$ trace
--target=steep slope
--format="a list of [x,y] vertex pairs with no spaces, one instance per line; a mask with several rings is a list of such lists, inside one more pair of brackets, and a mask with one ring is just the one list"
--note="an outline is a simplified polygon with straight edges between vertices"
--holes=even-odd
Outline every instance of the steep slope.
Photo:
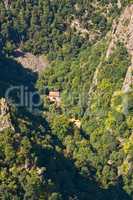
[[[133,64],[131,60],[133,55],[132,40],[133,6],[126,1],[114,0],[90,1],[86,0],[68,1],[51,1],[47,0],[29,1],[16,0],[0,2],[0,27],[1,31],[0,36],[0,76],[0,96],[4,97],[7,90],[11,87],[17,86],[26,88],[26,94],[30,95],[39,90],[42,101],[41,105],[37,107],[40,113],[36,113],[28,109],[27,104],[21,105],[23,107],[15,106],[15,102],[26,95],[18,92],[12,94],[13,101],[10,106],[5,98],[0,98],[0,199],[5,200],[74,200],[131,200],[133,192],[133,94],[131,89],[132,81],[132,70]],[[35,58],[41,58],[40,54],[46,53],[51,62],[45,70],[39,74],[39,79],[36,85],[38,75],[29,69],[24,69],[23,66],[11,58],[2,56],[6,54],[11,57],[13,51],[19,47],[25,51],[34,53],[27,53],[20,62],[32,69],[38,67],[38,59],[35,67],[32,63]],[[50,94],[56,94],[60,101],[59,105],[49,100]],[[108,32],[112,26],[113,28],[112,32]],[[114,25],[111,24],[114,18]],[[28,64],[24,62],[28,59]],[[32,54],[38,54],[37,57]],[[128,7],[124,8],[128,3]]]
[[[80,159],[80,151],[85,148],[87,151],[89,143],[87,138],[85,138],[77,127],[65,117],[59,116],[54,116],[52,120],[46,121],[45,117],[41,115],[34,115],[28,112],[26,108],[20,108],[10,109],[13,105],[9,106],[7,102],[4,98],[1,98],[0,103],[0,177],[0,199],[5,200],[20,199],[18,200],[29,199],[37,200],[40,199],[52,200],[50,199],[66,200],[73,199],[88,200],[88,198],[92,200],[100,200],[107,199],[111,200],[113,198],[117,200],[130,200],[130,197],[123,191],[121,187],[105,189],[101,188],[93,176],[94,170],[92,166],[88,166],[86,171]],[[71,141],[75,142],[77,146],[77,154],[73,157],[71,157],[70,137],[73,137]],[[11,65],[10,74],[14,65],[15,69],[17,66],[16,62],[10,60],[5,58],[3,62]],[[82,159],[86,158],[85,151],[82,155]],[[61,141],[65,135],[66,137],[65,142]],[[84,169],[87,173],[86,177],[84,173]],[[18,64],[18,68],[23,67]],[[21,84],[21,80],[19,78],[19,84]],[[81,145],[81,150],[79,146],[79,145]],[[110,191],[112,195],[110,197]],[[2,82],[4,82],[3,78]]]
[[1,99],[0,100],[0,132],[4,131],[6,129],[10,129],[14,131],[14,126],[13,128],[12,120],[10,112],[10,107],[7,101],[3,98]]
[[14,57],[16,60],[17,61],[25,68],[29,68],[30,69],[34,72],[38,72],[36,73],[40,72],[45,69],[48,65],[48,61],[44,55],[36,56],[31,53],[26,52],[28,53],[22,51],[19,49],[15,50],[13,53]]
[[14,50],[15,49],[19,48],[25,51],[30,52],[34,54],[47,54],[50,61],[56,59],[62,60],[68,57],[76,56],[80,52],[80,48],[84,48],[100,39],[105,36],[105,35],[110,28],[113,19],[117,16],[121,9],[117,4],[117,1],[88,1],[81,0],[77,1],[65,1],[67,0],[59,1],[58,0],[52,1],[47,0],[29,1],[14,0],[8,1],[4,1],[4,0],[0,2],[1,11],[0,9],[0,22],[1,26],[0,43],[1,53],[11,55]]
[[111,36],[111,40],[107,53],[107,58],[109,57],[113,50],[116,46],[116,43],[119,41],[124,43],[125,47],[126,47],[128,52],[131,57],[131,66],[129,66],[125,80],[123,86],[123,90],[126,91],[130,90],[132,88],[133,84],[133,5],[128,5],[130,6],[127,6],[123,13],[118,20],[118,22],[114,21],[113,30]]
[[133,98],[131,87],[133,81],[128,79],[128,83],[125,84],[127,78],[132,76],[131,72],[129,72],[132,67],[131,63],[132,51],[132,30],[132,5],[128,5],[122,12],[121,17],[116,18],[114,23],[119,22],[115,25],[113,25],[113,31],[108,33],[104,40],[100,40],[95,44],[81,52],[80,56],[71,61],[57,62],[53,62],[49,68],[42,74],[38,83],[38,86],[43,95],[47,95],[50,90],[54,91],[59,90],[61,94],[61,105],[58,109],[45,98],[44,105],[46,109],[46,116],[55,127],[55,118],[60,119],[60,124],[65,117],[70,119],[75,118],[81,122],[80,132],[85,138],[81,140],[72,135],[66,135],[57,129],[56,135],[60,136],[62,141],[66,148],[66,154],[74,158],[76,166],[80,169],[84,169],[83,174],[86,174],[90,164],[96,169],[95,176],[101,185],[103,187],[107,188],[111,185],[123,185],[124,189],[132,196],[132,147],[133,113],[133,106],[132,102]]

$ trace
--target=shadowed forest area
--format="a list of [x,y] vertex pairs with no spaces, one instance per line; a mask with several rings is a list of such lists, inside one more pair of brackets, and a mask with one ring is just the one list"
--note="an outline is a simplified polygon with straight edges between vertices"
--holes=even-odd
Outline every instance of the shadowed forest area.
[[131,0],[73,0],[69,1],[63,0],[23,0],[2,0],[0,3],[0,200],[133,200],[133,112],[132,55],[133,5]]
[[[18,108],[14,111],[12,111],[12,121],[15,128],[15,132],[8,130],[3,131],[0,136],[1,146],[1,153],[0,157],[1,169],[6,172],[1,180],[0,193],[2,199],[10,199],[14,198],[23,199],[37,199],[41,198],[40,195],[45,198],[54,199],[52,198],[66,200],[70,199],[93,200],[131,200],[131,198],[122,188],[122,180],[120,177],[115,184],[107,189],[103,189],[96,179],[96,171],[89,161],[86,162],[85,166],[81,169],[75,166],[75,161],[70,157],[65,154],[65,147],[60,138],[56,135],[55,135],[52,127],[45,117],[34,115],[26,110],[26,108]],[[22,85],[30,87],[33,91],[37,76],[30,71],[25,69],[15,61],[8,59],[1,60],[0,76],[3,87],[3,94],[9,85]],[[85,132],[82,131],[77,134],[81,134],[82,139],[87,137]],[[5,140],[2,141],[4,136]],[[73,127],[73,132],[75,128]],[[13,183],[13,185],[9,184]]]

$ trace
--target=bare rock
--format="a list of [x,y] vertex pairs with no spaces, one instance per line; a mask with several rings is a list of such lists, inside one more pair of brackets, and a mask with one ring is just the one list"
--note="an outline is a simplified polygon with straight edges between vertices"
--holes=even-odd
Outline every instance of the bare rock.
[[122,6],[121,1],[122,0],[118,0],[117,3],[118,8],[121,9]]
[[132,88],[133,82],[133,4],[132,4],[128,6],[127,6],[124,11],[120,17],[118,21],[118,25],[114,20],[113,28],[111,36],[111,40],[108,48],[106,56],[107,58],[111,55],[113,51],[116,47],[117,42],[120,41],[124,43],[125,47],[126,47],[128,52],[131,57],[131,66],[128,68],[124,83],[123,84],[123,91],[127,92],[128,91]]
[[34,71],[35,72],[39,72],[43,70],[47,67],[48,63],[48,61],[43,55],[39,56],[36,56],[31,53],[27,53],[22,51],[19,49],[18,49],[14,52],[14,56],[16,59],[23,67],[28,68]]
[[14,126],[13,128],[10,112],[10,107],[6,100],[3,98],[1,99],[0,100],[0,132],[4,131],[3,130],[8,128],[14,131]]

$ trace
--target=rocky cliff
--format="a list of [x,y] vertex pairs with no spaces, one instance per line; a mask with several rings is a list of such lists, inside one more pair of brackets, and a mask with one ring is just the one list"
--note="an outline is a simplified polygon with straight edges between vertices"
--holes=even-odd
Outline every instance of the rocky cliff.
[[129,66],[125,79],[124,83],[123,84],[123,89],[125,92],[131,90],[131,89],[133,85],[133,4],[130,4],[132,5],[127,6],[124,11],[120,17],[117,21],[115,20],[113,24],[113,29],[111,35],[111,39],[107,52],[106,57],[108,58],[112,53],[115,48],[117,43],[119,42],[123,42],[125,46],[126,47],[128,52],[131,57],[131,66]]
[[48,61],[43,55],[37,56],[33,55],[32,53],[24,52],[19,49],[18,49],[14,52],[14,56],[17,61],[25,68],[31,69],[32,71],[37,72],[44,70],[47,66],[48,65]]
[[6,129],[9,129],[14,130],[14,128],[12,124],[12,121],[10,113],[10,107],[7,101],[3,98],[1,99],[0,100],[0,132],[1,132]]

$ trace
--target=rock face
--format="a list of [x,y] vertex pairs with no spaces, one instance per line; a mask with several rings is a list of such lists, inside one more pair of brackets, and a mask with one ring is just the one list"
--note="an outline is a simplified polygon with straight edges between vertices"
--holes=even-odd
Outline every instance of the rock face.
[[11,6],[12,0],[3,0],[3,2],[5,6],[6,10],[7,9]]
[[123,88],[122,88],[125,92],[129,91],[132,87],[133,83],[133,4],[132,4],[128,6],[127,6],[123,13],[120,17],[117,25],[116,21],[114,22],[113,29],[111,36],[111,42],[110,42],[108,50],[106,55],[107,59],[113,51],[113,50],[115,47],[117,42],[120,41],[124,43],[130,56],[131,56],[131,67],[130,65],[126,75],[125,80],[123,84]]
[[[133,4],[128,6],[127,6],[118,20],[118,24],[115,19],[115,21],[114,21],[111,34],[111,38],[106,54],[106,58],[110,58],[109,57],[113,52],[116,47],[118,41],[119,41],[123,42],[128,52],[131,57],[131,64],[128,69],[126,74],[122,89],[122,90],[124,93],[129,92],[133,89]],[[92,82],[88,95],[88,105],[90,105],[93,92],[94,92],[94,89],[97,85],[97,80],[100,68],[102,63],[100,62],[94,74]],[[122,1],[118,0],[118,5],[120,9],[121,6],[121,2]],[[89,113],[89,107],[91,106],[88,106],[88,111],[87,109],[86,113]]]
[[6,129],[8,128],[12,130],[14,130],[14,128],[11,121],[10,108],[9,104],[7,102],[3,97],[1,100],[0,98],[0,132],[1,132]]
[[84,27],[80,21],[79,19],[74,19],[73,21],[72,19],[71,25],[70,25],[72,29],[73,29],[84,38],[86,38],[87,37],[90,42],[92,42],[96,40],[96,37],[97,39],[100,35],[100,32],[97,31],[93,32],[95,31],[91,31],[85,28]]
[[36,56],[31,53],[27,53],[23,52],[19,49],[18,49],[14,52],[14,56],[18,62],[22,65],[24,66],[22,67],[28,68],[34,71],[34,72],[38,72],[44,70],[45,68],[45,66],[46,68],[48,64],[48,60],[47,60],[42,56]]

